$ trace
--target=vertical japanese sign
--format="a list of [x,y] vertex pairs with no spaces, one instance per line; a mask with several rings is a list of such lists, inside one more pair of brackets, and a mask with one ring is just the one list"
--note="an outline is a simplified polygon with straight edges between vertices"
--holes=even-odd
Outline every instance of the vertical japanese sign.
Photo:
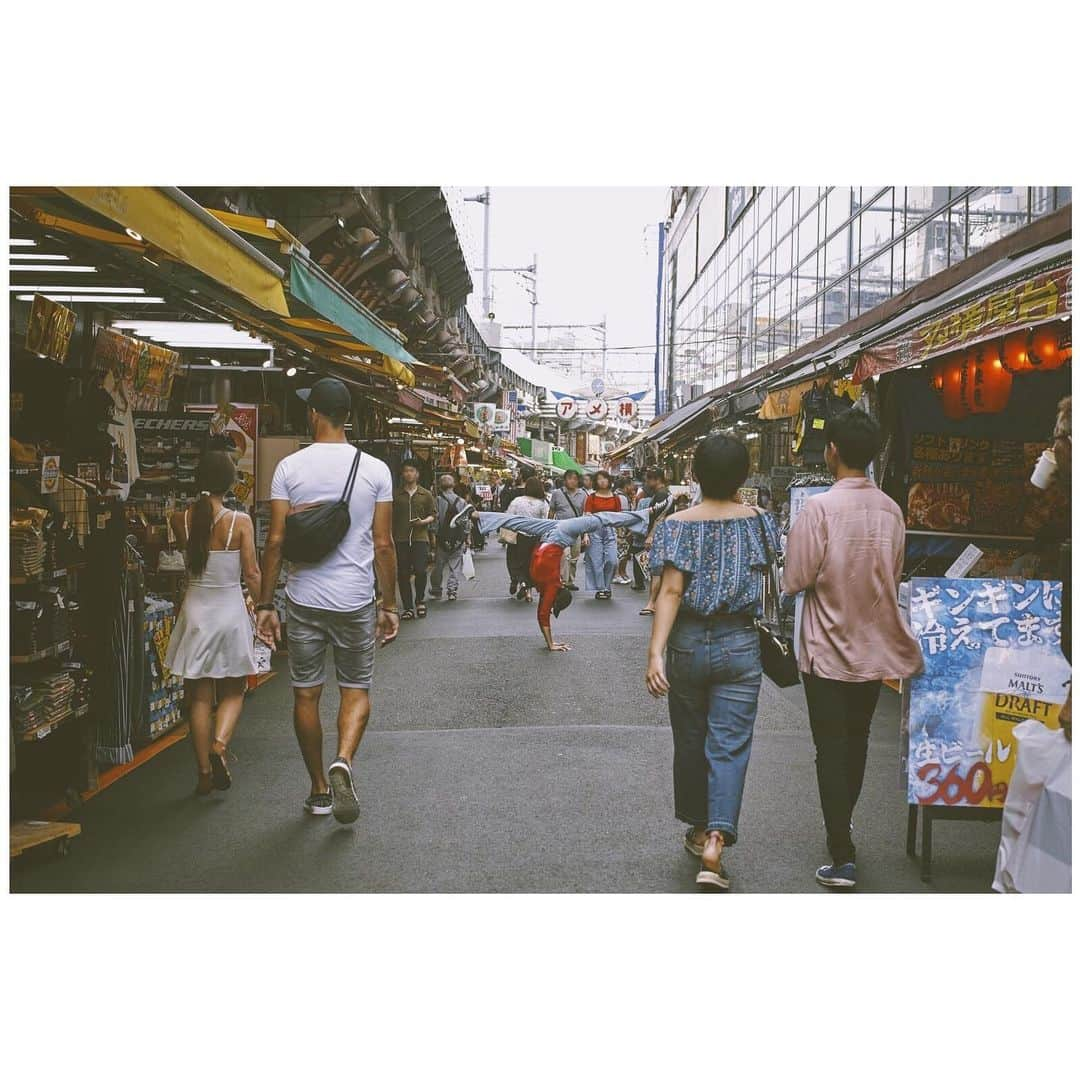
[[1070,668],[1060,649],[1062,583],[1054,581],[1011,581],[991,579],[915,578],[911,583],[910,619],[922,649],[926,669],[909,683],[907,773],[908,803],[929,805],[1002,807],[1014,766],[1016,747],[1013,734],[1017,722],[1035,718],[1052,728],[1059,728],[1058,715],[1068,690]]

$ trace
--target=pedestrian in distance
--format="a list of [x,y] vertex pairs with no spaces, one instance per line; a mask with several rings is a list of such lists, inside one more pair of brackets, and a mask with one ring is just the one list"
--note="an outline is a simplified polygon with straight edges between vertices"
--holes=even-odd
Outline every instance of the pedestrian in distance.
[[[655,606],[661,583],[660,575],[652,575],[647,583],[641,563],[642,552],[647,557],[652,544],[653,529],[635,551],[634,570],[634,587],[636,592],[648,588],[649,592],[648,602],[638,613],[643,616],[652,616],[655,612]],[[645,486],[637,504],[638,508],[655,506],[673,509],[673,504],[663,471],[657,468],[648,468],[646,472]]]
[[[532,602],[532,596],[529,572],[530,561],[537,542],[535,535],[519,534],[516,542],[507,546],[507,560],[511,581],[511,592],[519,601]],[[518,517],[546,519],[550,509],[545,498],[541,481],[536,476],[530,476],[525,483],[522,495],[515,497],[508,506],[507,513]]]
[[537,619],[548,651],[562,652],[571,650],[569,644],[554,641],[550,623],[551,615],[557,617],[572,602],[573,594],[565,585],[562,573],[565,552],[584,536],[593,535],[604,529],[626,526],[644,532],[648,527],[650,511],[586,514],[567,519],[482,513],[477,516],[480,529],[486,534],[507,527],[518,533],[520,542],[526,537],[533,542],[528,570],[530,583],[539,590],[540,596],[537,612]]
[[409,459],[402,464],[402,487],[394,497],[392,520],[397,563],[398,587],[401,598],[401,619],[423,618],[427,614],[425,599],[428,581],[428,566],[431,553],[430,531],[436,520],[435,500],[430,491],[419,485],[419,466],[415,460]]
[[[566,471],[563,477],[563,485],[553,493],[550,505],[550,518],[557,520],[572,520],[584,515],[587,495],[581,487],[581,475],[575,468]],[[579,588],[575,582],[582,546],[589,543],[589,534],[585,533],[564,550],[562,573],[562,579],[569,591],[576,592]]]
[[593,490],[593,480],[590,474],[586,473],[583,478],[582,485],[587,494]]
[[[618,563],[616,534],[614,527],[604,527],[591,536],[586,551],[586,583],[588,588],[595,593],[595,600],[612,599],[611,586]],[[586,498],[585,508],[586,514],[615,513],[622,510],[622,502],[613,489],[611,475],[605,470],[598,470],[593,479],[593,489]]]
[[[236,481],[236,466],[228,452],[210,451],[201,458],[196,475],[201,491],[195,504],[172,515],[172,530],[185,547],[188,580],[184,600],[169,640],[164,664],[171,673],[185,680],[185,698],[198,770],[197,794],[203,796],[232,786],[225,755],[241,714],[248,677],[258,671],[254,651],[255,633],[241,583],[257,598],[262,582],[255,549],[253,523],[248,515],[225,509],[223,500]],[[216,686],[217,712],[212,716]]]
[[657,525],[650,555],[651,571],[661,581],[649,646],[645,685],[655,697],[667,696],[674,743],[674,796],[676,817],[687,826],[683,846],[702,861],[695,881],[706,890],[727,890],[731,884],[723,863],[723,852],[737,842],[739,818],[763,672],[755,619],[762,616],[762,571],[779,548],[780,536],[771,520],[737,501],[737,492],[749,473],[749,456],[744,442],[730,435],[715,435],[697,444],[693,468],[702,486],[703,502],[666,518]]
[[[349,445],[344,428],[351,410],[349,390],[339,379],[324,378],[297,393],[307,406],[307,418],[314,443],[280,461],[271,483],[271,517],[262,570],[262,601],[258,606],[259,629],[265,638],[281,640],[281,625],[272,599],[283,559],[288,517],[345,500],[349,517],[344,537],[316,562],[292,562],[286,589],[288,656],[294,699],[294,728],[311,784],[304,810],[317,816],[332,813],[341,824],[353,823],[360,814],[352,764],[368,722],[376,641],[386,646],[399,635],[399,614],[394,602],[397,572],[392,526],[393,494],[390,470],[385,463]],[[326,651],[332,644],[340,701],[337,718],[337,751],[329,769],[324,771],[322,729],[319,710],[326,673]],[[326,545],[317,534],[308,536],[307,547]],[[381,601],[376,602],[376,578]]]
[[439,478],[439,493],[436,499],[436,541],[435,564],[431,579],[431,597],[436,600],[442,599],[444,574],[446,578],[446,602],[456,602],[463,567],[464,550],[469,544],[470,523],[467,517],[462,517],[462,511],[472,505],[455,488],[453,476],[446,474]]
[[905,557],[905,522],[899,507],[866,476],[867,467],[881,448],[881,433],[876,421],[854,408],[828,420],[825,427],[825,463],[836,481],[828,491],[808,499],[788,535],[782,590],[790,596],[805,591],[799,657],[816,754],[817,777],[831,863],[816,870],[816,881],[829,888],[850,889],[856,885],[856,851],[852,838],[852,820],[864,779],[870,727],[884,677],[909,678],[923,670],[922,654],[901,613],[897,596]]

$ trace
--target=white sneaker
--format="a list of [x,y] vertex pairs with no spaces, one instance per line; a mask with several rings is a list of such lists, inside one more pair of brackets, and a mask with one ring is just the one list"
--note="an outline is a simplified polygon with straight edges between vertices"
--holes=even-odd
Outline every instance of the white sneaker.
[[628,577],[617,577],[613,579],[613,583],[620,585],[628,585],[632,583],[631,579]]

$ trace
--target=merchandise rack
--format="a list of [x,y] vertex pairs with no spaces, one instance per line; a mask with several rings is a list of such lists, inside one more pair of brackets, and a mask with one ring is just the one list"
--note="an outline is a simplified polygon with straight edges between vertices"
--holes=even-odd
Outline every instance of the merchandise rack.
[[58,717],[25,731],[18,732],[16,736],[18,741],[31,742],[37,741],[46,737],[61,725],[71,720],[78,719],[88,714],[90,707],[88,704],[69,711]]

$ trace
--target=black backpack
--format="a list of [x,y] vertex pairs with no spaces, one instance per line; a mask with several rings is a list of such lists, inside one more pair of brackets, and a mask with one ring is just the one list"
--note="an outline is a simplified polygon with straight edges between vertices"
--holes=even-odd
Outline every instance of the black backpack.
[[437,498],[437,505],[440,499],[445,502],[448,509],[445,513],[440,512],[438,529],[436,536],[438,545],[445,551],[449,553],[455,552],[462,546],[471,527],[471,523],[468,517],[459,518],[456,525],[451,524],[459,513],[466,507],[459,497],[457,503],[452,503],[441,494]]
[[323,560],[338,547],[348,532],[351,524],[349,505],[362,453],[358,447],[340,500],[330,503],[321,503],[287,516],[283,553],[289,562],[314,564]]

